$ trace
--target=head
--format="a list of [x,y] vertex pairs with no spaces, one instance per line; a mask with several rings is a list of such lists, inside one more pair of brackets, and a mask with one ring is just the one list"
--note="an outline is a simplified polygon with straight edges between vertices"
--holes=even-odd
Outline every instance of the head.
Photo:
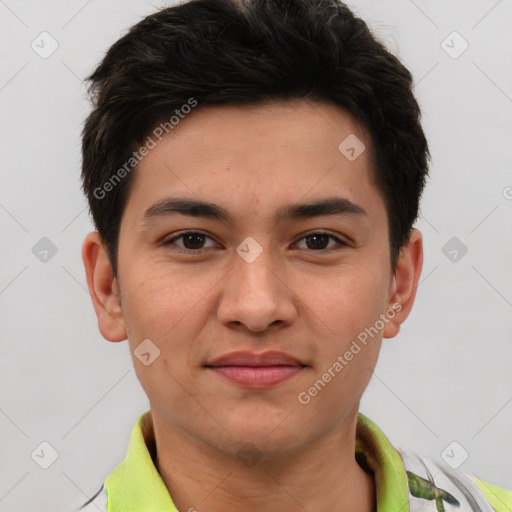
[[[150,14],[115,43],[89,78],[94,107],[83,128],[83,186],[97,231],[88,235],[82,249],[89,287],[103,337],[112,341],[129,340],[136,371],[154,409],[174,425],[227,452],[237,447],[228,438],[255,442],[268,451],[292,450],[321,436],[355,412],[376,363],[382,337],[395,337],[412,306],[422,264],[421,234],[413,228],[427,173],[428,150],[409,71],[372,35],[366,24],[337,0],[196,0]],[[216,357],[238,350],[258,352],[275,349],[293,355],[303,366],[294,377],[266,390],[250,390],[221,378],[207,367]],[[137,355],[140,347],[151,356],[143,363]],[[292,399],[296,413],[284,423]]]

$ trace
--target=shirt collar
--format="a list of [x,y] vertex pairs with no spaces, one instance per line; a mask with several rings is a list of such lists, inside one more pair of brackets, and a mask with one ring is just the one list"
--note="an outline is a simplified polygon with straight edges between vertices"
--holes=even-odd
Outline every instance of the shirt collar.
[[171,512],[179,512],[174,505],[163,480],[155,467],[152,456],[154,456],[154,435],[150,410],[139,417],[132,431],[127,455],[123,462],[107,477],[105,484],[109,512],[133,512],[137,511],[154,512],[160,512],[164,510]]
[[[150,410],[139,417],[132,431],[127,455],[123,462],[112,471],[105,481],[109,512],[133,512],[143,510],[147,512],[160,512],[164,510],[171,512],[178,512],[164,483],[153,462],[155,454],[155,442]],[[378,426],[359,412],[356,433],[356,456],[360,464],[367,465],[374,474],[377,492],[377,512],[393,511],[409,512],[407,478],[401,457]]]
[[407,475],[400,455],[377,425],[361,413],[359,413],[356,431],[356,458],[361,457],[373,471],[377,490],[377,512],[409,512],[409,493]]

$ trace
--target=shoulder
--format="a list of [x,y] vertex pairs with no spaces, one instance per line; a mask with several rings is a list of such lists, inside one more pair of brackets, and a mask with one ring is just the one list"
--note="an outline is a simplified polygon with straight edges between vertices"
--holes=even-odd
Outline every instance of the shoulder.
[[452,467],[443,462],[427,458],[410,451],[399,451],[407,477],[410,496],[410,511],[424,510],[425,500],[442,501],[453,505],[462,511],[493,512],[512,512],[512,492],[498,487]]
[[479,479],[469,476],[469,477],[477,486],[489,501],[495,510],[497,512],[512,512],[512,491],[501,488]]

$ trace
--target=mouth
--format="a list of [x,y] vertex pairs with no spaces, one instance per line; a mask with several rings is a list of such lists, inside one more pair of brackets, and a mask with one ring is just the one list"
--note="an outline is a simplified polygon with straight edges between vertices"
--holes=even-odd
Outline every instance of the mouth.
[[245,388],[254,389],[263,389],[275,386],[291,379],[309,366],[296,358],[283,352],[270,351],[258,354],[249,352],[233,352],[222,356],[213,360],[204,366],[207,370],[232,383]]

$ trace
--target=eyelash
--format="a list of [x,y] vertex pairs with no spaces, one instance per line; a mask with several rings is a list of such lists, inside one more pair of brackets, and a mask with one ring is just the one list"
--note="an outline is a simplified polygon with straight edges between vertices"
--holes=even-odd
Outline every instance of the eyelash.
[[[343,247],[350,246],[349,245],[336,236],[328,232],[324,231],[314,231],[302,236],[298,241],[311,237],[315,235],[326,235],[332,239],[338,242],[339,247],[337,249]],[[211,239],[211,237],[199,231],[184,231],[173,237],[162,242],[165,246],[174,244],[174,241],[184,237],[185,236],[191,234],[199,234]],[[211,248],[193,249],[188,249],[178,248],[177,251],[188,254],[194,253],[197,254],[201,254]],[[310,252],[315,252],[320,253],[332,250],[333,248],[327,249],[318,249],[320,250],[304,249]]]

